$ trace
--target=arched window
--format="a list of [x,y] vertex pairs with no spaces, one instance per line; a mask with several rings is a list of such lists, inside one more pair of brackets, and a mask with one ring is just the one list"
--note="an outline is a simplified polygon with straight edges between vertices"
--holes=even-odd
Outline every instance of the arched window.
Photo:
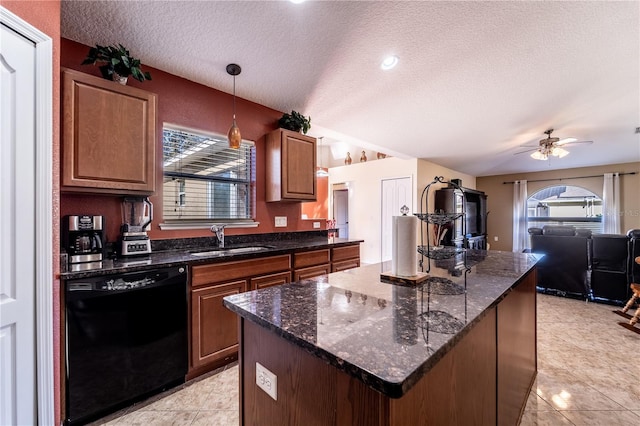
[[590,191],[580,187],[564,185],[557,185],[540,190],[527,199],[527,217],[528,227],[542,227],[546,225],[569,225],[579,228],[589,229],[594,233],[602,233],[602,199]]

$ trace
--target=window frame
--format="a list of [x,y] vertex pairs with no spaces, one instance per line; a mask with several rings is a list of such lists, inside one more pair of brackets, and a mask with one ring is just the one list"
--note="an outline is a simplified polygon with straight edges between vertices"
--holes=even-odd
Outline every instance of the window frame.
[[[530,209],[535,209],[538,207],[529,207],[529,204],[536,194],[538,194],[543,191],[562,186],[579,188],[589,193],[591,195],[584,196],[592,199],[592,205],[594,200],[598,200],[602,203],[601,197],[594,193],[589,189],[576,185],[564,185],[556,184],[538,190],[527,198],[527,229],[534,227],[541,227],[546,224],[555,225],[571,225],[580,228],[590,229],[593,234],[597,234],[602,233],[602,215],[589,217],[573,216],[531,216],[529,213]],[[580,224],[586,224],[589,223],[596,223],[600,224],[598,231],[589,226],[580,226]],[[539,204],[545,201],[543,200],[538,200]]]
[[[159,225],[161,230],[192,229],[208,229],[215,224],[225,224],[229,228],[257,227],[260,223],[256,221],[256,150],[254,141],[243,139],[241,143],[249,152],[249,161],[245,164],[247,179],[239,179],[219,176],[211,177],[200,176],[195,174],[186,174],[180,171],[166,171],[165,166],[165,129],[192,134],[196,136],[209,138],[219,141],[226,141],[228,137],[212,132],[163,122],[162,133],[162,150],[163,154],[162,165],[162,180],[169,178],[182,181],[177,184],[173,195],[165,192],[164,183],[162,190],[162,205],[163,216],[162,221]],[[211,211],[210,201],[212,196],[215,183],[238,183],[246,185],[247,191],[245,202],[247,206],[247,218],[206,218],[196,219],[168,218],[164,217],[164,208],[168,196],[171,202],[178,202],[177,207],[181,209],[186,208],[188,204],[184,182],[189,179],[206,182],[205,196],[206,200],[205,208],[208,216]]]

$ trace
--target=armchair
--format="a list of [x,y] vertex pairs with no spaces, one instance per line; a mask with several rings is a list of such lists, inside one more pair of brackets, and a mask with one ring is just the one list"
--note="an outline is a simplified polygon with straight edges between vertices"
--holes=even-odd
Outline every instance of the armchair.
[[629,240],[629,250],[628,267],[629,283],[640,283],[640,264],[635,262],[635,259],[640,256],[640,229],[633,229],[628,231],[627,236]]
[[612,234],[594,234],[591,240],[592,256],[591,279],[591,285],[592,297],[595,299],[608,299],[609,301],[622,302],[626,301],[629,296],[628,270],[629,258],[629,239],[626,235]]
[[532,228],[528,230],[531,237],[531,253],[541,253],[545,255],[538,263],[538,287],[543,289],[580,297],[586,299],[589,295],[588,273],[589,265],[589,246],[591,238],[591,231],[577,229],[572,226],[558,226],[546,225],[542,228]]

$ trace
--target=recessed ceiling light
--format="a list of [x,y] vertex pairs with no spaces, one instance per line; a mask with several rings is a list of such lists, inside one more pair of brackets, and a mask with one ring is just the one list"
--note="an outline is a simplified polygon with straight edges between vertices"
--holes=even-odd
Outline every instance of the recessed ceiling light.
[[291,3],[298,4],[302,3],[306,0],[290,0]]
[[393,68],[397,65],[399,60],[398,56],[394,55],[390,55],[385,58],[381,64],[381,68],[384,70],[389,70]]

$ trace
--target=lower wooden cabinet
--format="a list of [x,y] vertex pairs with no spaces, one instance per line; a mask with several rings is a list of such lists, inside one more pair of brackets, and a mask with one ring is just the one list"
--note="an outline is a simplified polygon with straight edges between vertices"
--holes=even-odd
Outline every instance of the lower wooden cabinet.
[[254,258],[243,260],[234,260],[195,265],[191,267],[190,287],[190,313],[191,317],[190,368],[187,377],[190,379],[236,359],[238,351],[238,316],[223,306],[223,297],[246,291],[263,289],[269,287],[307,279],[337,271],[353,268],[360,265],[359,252],[359,244],[347,246],[309,250],[287,254]]
[[247,280],[240,280],[227,283],[219,284],[193,289],[191,293],[191,364],[194,369],[234,355],[238,350],[238,338],[237,315],[224,307],[222,301],[225,296],[236,294],[247,290]]
[[331,272],[331,268],[330,264],[321,264],[323,265],[314,266],[295,270],[293,274],[294,276],[294,281],[297,281],[311,278],[322,275],[328,274]]
[[285,284],[291,282],[291,272],[285,272],[267,275],[251,278],[250,283],[250,290],[257,290],[277,285]]
[[207,371],[234,360],[238,352],[238,316],[223,306],[223,297],[247,291],[282,284],[291,281],[291,254],[259,258],[204,264],[192,266],[190,283],[191,295],[191,333],[190,356],[190,371],[187,377],[192,378]]
[[293,262],[294,268],[293,277],[294,281],[303,280],[330,273],[331,272],[330,259],[330,249],[318,249],[320,250],[315,250],[296,253],[293,254]]
[[360,262],[359,258],[357,259],[353,259],[344,261],[336,262],[332,262],[331,267],[331,272],[337,272],[346,270],[356,268],[360,266]]
[[331,249],[331,272],[336,272],[355,268],[360,266],[360,249],[359,244],[339,247],[335,247]]

